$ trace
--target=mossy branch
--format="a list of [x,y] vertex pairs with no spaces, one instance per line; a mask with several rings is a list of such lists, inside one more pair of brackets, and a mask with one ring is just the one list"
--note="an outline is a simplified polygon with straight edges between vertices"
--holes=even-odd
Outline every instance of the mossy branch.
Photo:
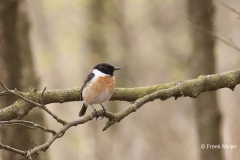
[[[157,98],[163,100],[173,97],[177,98],[182,96],[186,96],[194,98],[198,96],[201,92],[212,91],[222,88],[229,88],[233,90],[236,85],[240,83],[240,69],[223,73],[203,76],[200,76],[196,79],[189,80],[171,83],[154,85],[150,86],[133,88],[116,88],[114,93],[110,100],[116,100],[132,102],[145,98],[158,93],[158,96],[154,96],[153,100]],[[17,93],[18,95],[22,96],[28,100],[32,101],[39,104],[62,103],[74,101],[79,101],[80,89],[79,87],[74,88],[70,89],[54,90],[48,90],[44,92],[44,95],[42,95],[42,91],[37,91],[37,89],[30,87],[28,92],[12,91]],[[9,106],[0,110],[0,121],[4,121],[11,120],[17,118],[19,119],[27,115],[30,110],[36,106],[32,103],[30,103],[20,98],[16,102]],[[4,92],[0,92],[0,96],[2,95],[6,96],[5,90]],[[130,105],[133,106],[134,104]]]
[[[5,90],[6,91],[0,92],[0,94],[5,96],[11,94],[21,98],[13,104],[1,110],[0,111],[0,123],[2,126],[7,125],[22,125],[31,129],[39,128],[54,135],[46,142],[27,151],[22,151],[0,143],[0,149],[4,149],[21,155],[27,159],[31,160],[31,155],[40,151],[46,151],[53,142],[64,135],[64,134],[70,127],[85,123],[91,120],[98,115],[94,112],[75,121],[69,122],[60,119],[45,107],[46,104],[55,103],[62,103],[72,101],[79,101],[80,88],[76,88],[65,90],[48,90],[38,91],[30,86],[28,93],[20,92],[16,90],[9,90],[1,81],[0,83]],[[180,97],[189,97],[196,98],[200,94],[207,91],[214,91],[223,88],[229,88],[233,91],[236,85],[240,84],[240,69],[219,74],[200,76],[196,79],[189,80],[165,84],[162,84],[144,87],[134,88],[116,88],[111,100],[118,100],[132,102],[132,104],[122,111],[115,113],[107,112],[105,116],[104,111],[97,111],[99,116],[104,116],[109,119],[106,125],[103,129],[104,131],[115,123],[120,121],[131,113],[136,111],[142,106],[150,101],[158,99],[165,100],[171,97],[177,98]],[[46,127],[30,122],[19,120],[11,120],[15,118],[21,118],[26,115],[35,105],[43,109],[59,122],[63,124],[63,126],[60,130],[56,131],[49,129]]]

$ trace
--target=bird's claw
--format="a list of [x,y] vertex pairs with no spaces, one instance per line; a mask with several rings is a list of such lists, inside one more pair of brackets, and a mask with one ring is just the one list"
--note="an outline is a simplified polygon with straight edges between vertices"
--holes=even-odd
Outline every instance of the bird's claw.
[[94,111],[96,114],[96,122],[99,117],[98,113],[96,109],[94,109]]
[[104,116],[106,116],[106,110],[107,109],[103,108],[103,115],[101,116],[103,120]]

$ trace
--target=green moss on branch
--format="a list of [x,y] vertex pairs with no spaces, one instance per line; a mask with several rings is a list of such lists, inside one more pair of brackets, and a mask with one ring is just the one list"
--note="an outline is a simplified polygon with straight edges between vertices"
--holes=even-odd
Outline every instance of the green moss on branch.
[[[231,71],[219,74],[208,75],[204,76],[200,76],[196,79],[171,83],[154,85],[152,86],[133,88],[116,88],[114,93],[110,100],[116,100],[132,102],[138,99],[147,95],[150,95],[158,91],[161,91],[161,95],[158,95],[161,100],[165,100],[173,96],[176,99],[182,96],[186,96],[194,98],[198,96],[201,92],[212,91],[222,88],[229,88],[233,90],[240,82],[240,70],[233,70]],[[43,104],[58,103],[62,103],[74,101],[79,101],[80,89],[78,86],[77,88],[57,90],[49,90],[44,93],[43,100]],[[29,111],[35,106],[21,99],[19,99],[13,104],[5,108],[0,110],[0,121],[10,120],[16,118],[21,118],[28,114]],[[30,89],[29,88],[29,92],[17,92],[26,98],[30,100],[35,102],[40,103],[40,99],[43,91],[38,91]]]

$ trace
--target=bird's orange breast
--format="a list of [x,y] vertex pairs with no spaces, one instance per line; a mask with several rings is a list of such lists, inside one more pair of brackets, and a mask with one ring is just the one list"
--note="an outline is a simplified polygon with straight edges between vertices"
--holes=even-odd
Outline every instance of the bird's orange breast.
[[105,90],[108,89],[110,93],[113,93],[115,86],[115,80],[114,76],[109,76],[105,77],[99,77],[96,84],[95,82],[92,87],[95,92],[99,94],[100,93]]
[[92,83],[83,90],[83,98],[86,103],[91,104],[103,103],[105,101],[109,100],[111,97],[114,91],[115,85],[115,77],[113,76],[108,76],[104,77],[100,76],[96,81]]

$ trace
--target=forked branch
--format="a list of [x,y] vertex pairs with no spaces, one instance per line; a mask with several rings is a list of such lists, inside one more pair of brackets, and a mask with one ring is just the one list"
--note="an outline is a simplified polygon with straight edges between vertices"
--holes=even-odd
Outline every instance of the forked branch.
[[[52,113],[47,109],[45,105],[51,103],[61,103],[71,101],[79,101],[79,96],[80,88],[76,88],[67,90],[56,90],[46,91],[46,89],[40,92],[30,88],[28,93],[21,92],[9,90],[1,81],[0,83],[5,90],[6,91],[0,92],[0,96],[3,95],[5,96],[11,94],[21,98],[12,105],[0,110],[0,127],[7,125],[22,125],[30,129],[34,129],[38,128],[44,131],[52,133],[52,137],[48,141],[41,145],[36,146],[28,151],[23,151],[1,144],[0,143],[0,148],[3,149],[14,152],[23,156],[28,159],[31,159],[31,155],[40,151],[46,151],[53,142],[57,139],[63,136],[66,131],[71,127],[86,123],[91,120],[97,116],[95,112],[94,112],[79,119],[71,122],[67,122],[61,119]],[[189,97],[196,98],[200,94],[207,91],[214,91],[223,88],[229,88],[233,91],[236,85],[240,84],[240,70],[238,69],[227,72],[219,74],[208,75],[204,75],[200,76],[196,79],[189,80],[165,84],[162,84],[145,87],[133,88],[116,88],[115,92],[110,100],[119,100],[133,102],[132,104],[122,111],[115,113],[107,112],[105,116],[103,110],[98,112],[98,116],[104,116],[109,119],[108,121],[103,129],[104,131],[117,122],[119,122],[124,118],[130,114],[136,111],[145,104],[156,99],[165,100],[173,96],[176,99],[180,97]],[[18,117],[15,116],[19,114],[17,112],[9,114],[8,108],[9,109],[13,111],[21,111],[20,109],[12,110],[13,106],[14,107],[26,109],[26,113],[21,112],[22,117],[25,116],[35,105],[44,110],[60,123],[64,125],[60,130],[56,131],[49,129],[46,127],[38,125],[32,122],[25,121],[19,120],[10,120]]]

